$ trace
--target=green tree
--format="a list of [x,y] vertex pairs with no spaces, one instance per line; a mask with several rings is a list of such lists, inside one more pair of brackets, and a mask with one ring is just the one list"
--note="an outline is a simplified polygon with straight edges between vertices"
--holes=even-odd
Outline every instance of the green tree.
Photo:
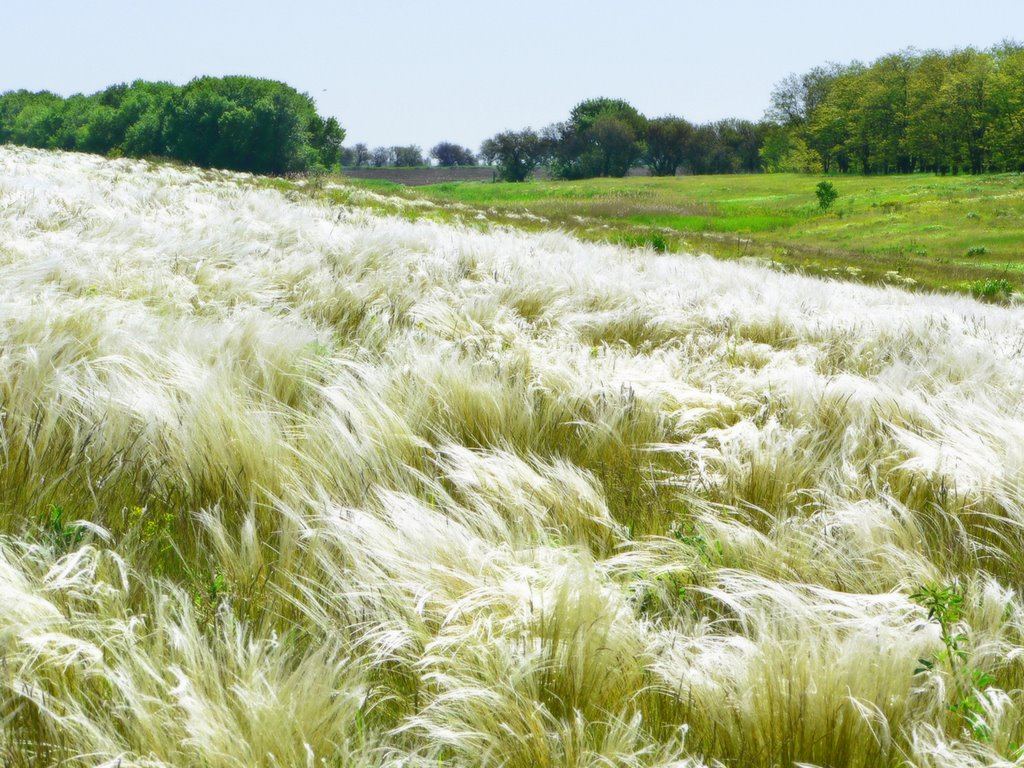
[[645,160],[652,174],[656,176],[670,176],[675,174],[677,170],[685,162],[693,131],[693,126],[683,118],[667,116],[648,121],[645,137]]
[[394,165],[401,167],[417,167],[425,164],[425,160],[421,148],[414,145],[408,145],[406,146],[395,146],[391,148],[394,160]]
[[430,156],[437,160],[440,165],[444,167],[463,166],[470,166],[475,165],[476,159],[472,151],[465,147],[451,142],[440,142],[431,149]]
[[547,156],[547,145],[538,134],[529,128],[521,131],[508,131],[502,132],[489,139],[485,140],[481,146],[480,155],[487,164],[496,164],[499,177],[506,182],[522,182],[529,178],[537,167]]
[[824,211],[829,209],[832,206],[839,195],[832,184],[828,181],[820,181],[816,188],[816,195],[819,204],[819,208]]
[[553,150],[552,174],[562,178],[585,178],[597,176],[623,176],[642,157],[644,149],[643,140],[646,130],[647,119],[626,101],[616,99],[598,98],[582,102],[574,107],[567,122],[552,127],[547,133]]
[[991,164],[995,168],[1008,171],[1024,171],[1024,80],[1024,46],[1005,41],[992,51],[992,70],[988,82],[988,105],[991,121],[987,138]]
[[765,172],[774,173],[821,173],[823,168],[819,154],[811,150],[797,131],[780,126],[772,126],[767,130],[759,152]]

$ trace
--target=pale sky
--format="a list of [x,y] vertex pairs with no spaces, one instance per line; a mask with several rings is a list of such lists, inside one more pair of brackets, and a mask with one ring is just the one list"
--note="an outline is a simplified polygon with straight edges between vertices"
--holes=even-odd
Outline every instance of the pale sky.
[[624,98],[650,117],[675,113],[697,123],[726,117],[761,118],[773,85],[788,74],[830,61],[869,60],[905,48],[988,47],[1008,37],[1024,41],[1024,0],[862,0],[840,3],[787,0],[734,0],[730,2],[649,0],[569,2],[526,0],[510,3],[462,0],[295,1],[185,0],[158,3],[145,0],[0,0],[0,91],[25,88],[69,95],[139,78],[183,83],[199,75],[245,74],[282,80],[314,97],[322,114],[336,116],[347,131],[346,145],[363,141],[372,146],[415,143],[426,149],[445,139],[477,149],[482,140],[503,129],[542,126],[566,118],[574,103],[596,96]]

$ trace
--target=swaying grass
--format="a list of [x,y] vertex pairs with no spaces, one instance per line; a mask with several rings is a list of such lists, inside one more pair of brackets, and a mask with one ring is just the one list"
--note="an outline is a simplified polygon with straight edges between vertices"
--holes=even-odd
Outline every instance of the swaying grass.
[[560,234],[462,228],[293,199],[242,176],[2,147],[0,174],[0,764],[138,766],[673,766],[1024,766],[1024,412],[1024,327],[1020,311],[961,299],[830,282],[700,258],[582,243]]

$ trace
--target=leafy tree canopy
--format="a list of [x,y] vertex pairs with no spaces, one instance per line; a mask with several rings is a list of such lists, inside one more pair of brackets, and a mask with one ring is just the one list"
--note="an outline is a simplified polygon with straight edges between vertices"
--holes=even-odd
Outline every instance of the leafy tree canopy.
[[547,145],[538,134],[530,128],[520,131],[508,131],[502,132],[483,142],[480,153],[483,160],[490,164],[496,164],[499,176],[503,181],[514,182],[522,182],[529,178],[535,169],[547,157]]
[[447,167],[458,166],[471,166],[476,164],[476,158],[472,151],[465,147],[451,142],[441,142],[434,146],[430,152],[430,156],[437,160],[439,165]]
[[319,116],[310,97],[281,82],[233,75],[225,78],[201,77],[183,86],[142,81],[115,85],[90,96],[76,95],[65,99],[50,93],[10,92],[0,95],[0,141],[39,147],[133,156],[163,156],[202,166],[265,173],[280,173],[337,166],[344,132],[336,119]]

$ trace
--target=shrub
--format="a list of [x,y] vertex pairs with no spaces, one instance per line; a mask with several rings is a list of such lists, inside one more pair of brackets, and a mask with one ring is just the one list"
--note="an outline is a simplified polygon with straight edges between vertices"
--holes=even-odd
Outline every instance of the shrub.
[[820,209],[824,211],[828,210],[833,204],[839,195],[832,184],[827,181],[821,181],[816,188],[816,194]]

